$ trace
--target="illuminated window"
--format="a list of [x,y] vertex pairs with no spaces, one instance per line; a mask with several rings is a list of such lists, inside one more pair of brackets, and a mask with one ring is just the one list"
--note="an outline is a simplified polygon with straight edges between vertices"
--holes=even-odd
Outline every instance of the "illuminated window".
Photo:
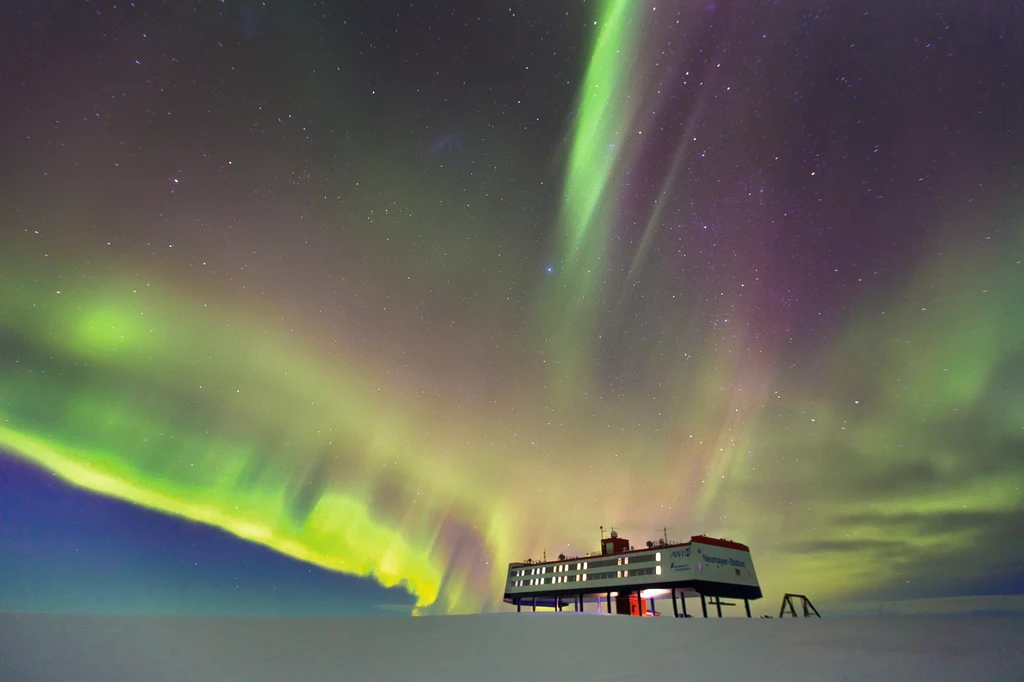
[[587,570],[588,566],[588,562],[583,562],[583,570]]
[[657,575],[661,575],[662,573],[662,567],[659,565],[657,565],[655,571]]
[[620,556],[617,560],[617,565],[622,565],[622,559]]
[[627,570],[623,572],[623,577],[628,578],[629,574],[629,571]]
[[617,571],[617,576],[618,578],[622,578],[622,571]]
[[583,581],[586,581],[587,579],[587,574],[583,574]]
[[581,570],[581,564],[579,563],[577,563],[576,568],[577,571]]
[[629,556],[625,557],[624,562],[627,566],[629,563]]
[[656,555],[656,561],[660,562],[662,559],[662,557],[661,552],[657,552]]

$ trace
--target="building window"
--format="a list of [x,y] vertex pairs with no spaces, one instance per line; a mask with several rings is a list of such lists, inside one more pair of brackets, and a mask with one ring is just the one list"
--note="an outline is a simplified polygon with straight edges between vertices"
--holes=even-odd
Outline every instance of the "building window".
[[577,563],[576,568],[577,571],[581,570],[581,563]]
[[655,571],[657,575],[661,575],[662,573],[662,568],[659,564],[657,567],[656,565]]
[[583,581],[585,582],[587,579],[587,574],[583,574]]
[[662,559],[662,557],[661,552],[657,552],[656,555],[656,561],[660,562]]
[[583,562],[583,570],[587,570],[588,568],[588,562],[584,561],[586,562]]
[[624,558],[624,564],[628,565],[629,563],[629,558],[628,556]]
[[622,578],[622,571],[617,571],[617,576],[618,578]]
[[623,572],[623,577],[628,578],[629,576],[629,571],[627,570]]
[[620,556],[617,560],[617,565],[622,565],[622,559]]

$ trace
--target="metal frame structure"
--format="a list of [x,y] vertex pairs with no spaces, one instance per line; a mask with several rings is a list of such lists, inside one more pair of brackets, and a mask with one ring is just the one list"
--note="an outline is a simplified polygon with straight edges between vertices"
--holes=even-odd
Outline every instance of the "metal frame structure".
[[783,618],[788,611],[793,618],[798,617],[793,601],[794,598],[800,599],[803,612],[803,617],[807,618],[812,615],[821,618],[820,614],[813,605],[806,595],[790,593],[786,593],[783,597],[780,609],[779,618]]

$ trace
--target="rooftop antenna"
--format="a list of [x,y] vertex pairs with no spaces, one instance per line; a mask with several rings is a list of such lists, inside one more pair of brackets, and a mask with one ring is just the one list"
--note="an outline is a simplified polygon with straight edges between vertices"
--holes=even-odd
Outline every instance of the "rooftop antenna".
[[601,540],[603,543],[603,541],[605,537],[603,527],[603,525],[602,525],[600,526],[599,526],[601,534]]
[[546,562],[546,548],[543,552],[543,562],[547,563]]
[[669,544],[667,533],[667,527],[663,527],[663,538],[665,542],[666,545]]

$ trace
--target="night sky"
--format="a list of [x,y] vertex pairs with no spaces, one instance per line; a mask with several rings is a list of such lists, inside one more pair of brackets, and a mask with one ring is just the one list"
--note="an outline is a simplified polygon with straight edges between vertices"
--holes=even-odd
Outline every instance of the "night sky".
[[0,10],[0,610],[309,614],[463,613],[496,609],[508,561],[595,551],[602,524],[634,541],[708,533],[750,544],[768,602],[790,590],[823,601],[1024,593],[1024,9],[1019,2],[928,1],[790,2],[651,0],[484,2],[131,2],[34,0]]

